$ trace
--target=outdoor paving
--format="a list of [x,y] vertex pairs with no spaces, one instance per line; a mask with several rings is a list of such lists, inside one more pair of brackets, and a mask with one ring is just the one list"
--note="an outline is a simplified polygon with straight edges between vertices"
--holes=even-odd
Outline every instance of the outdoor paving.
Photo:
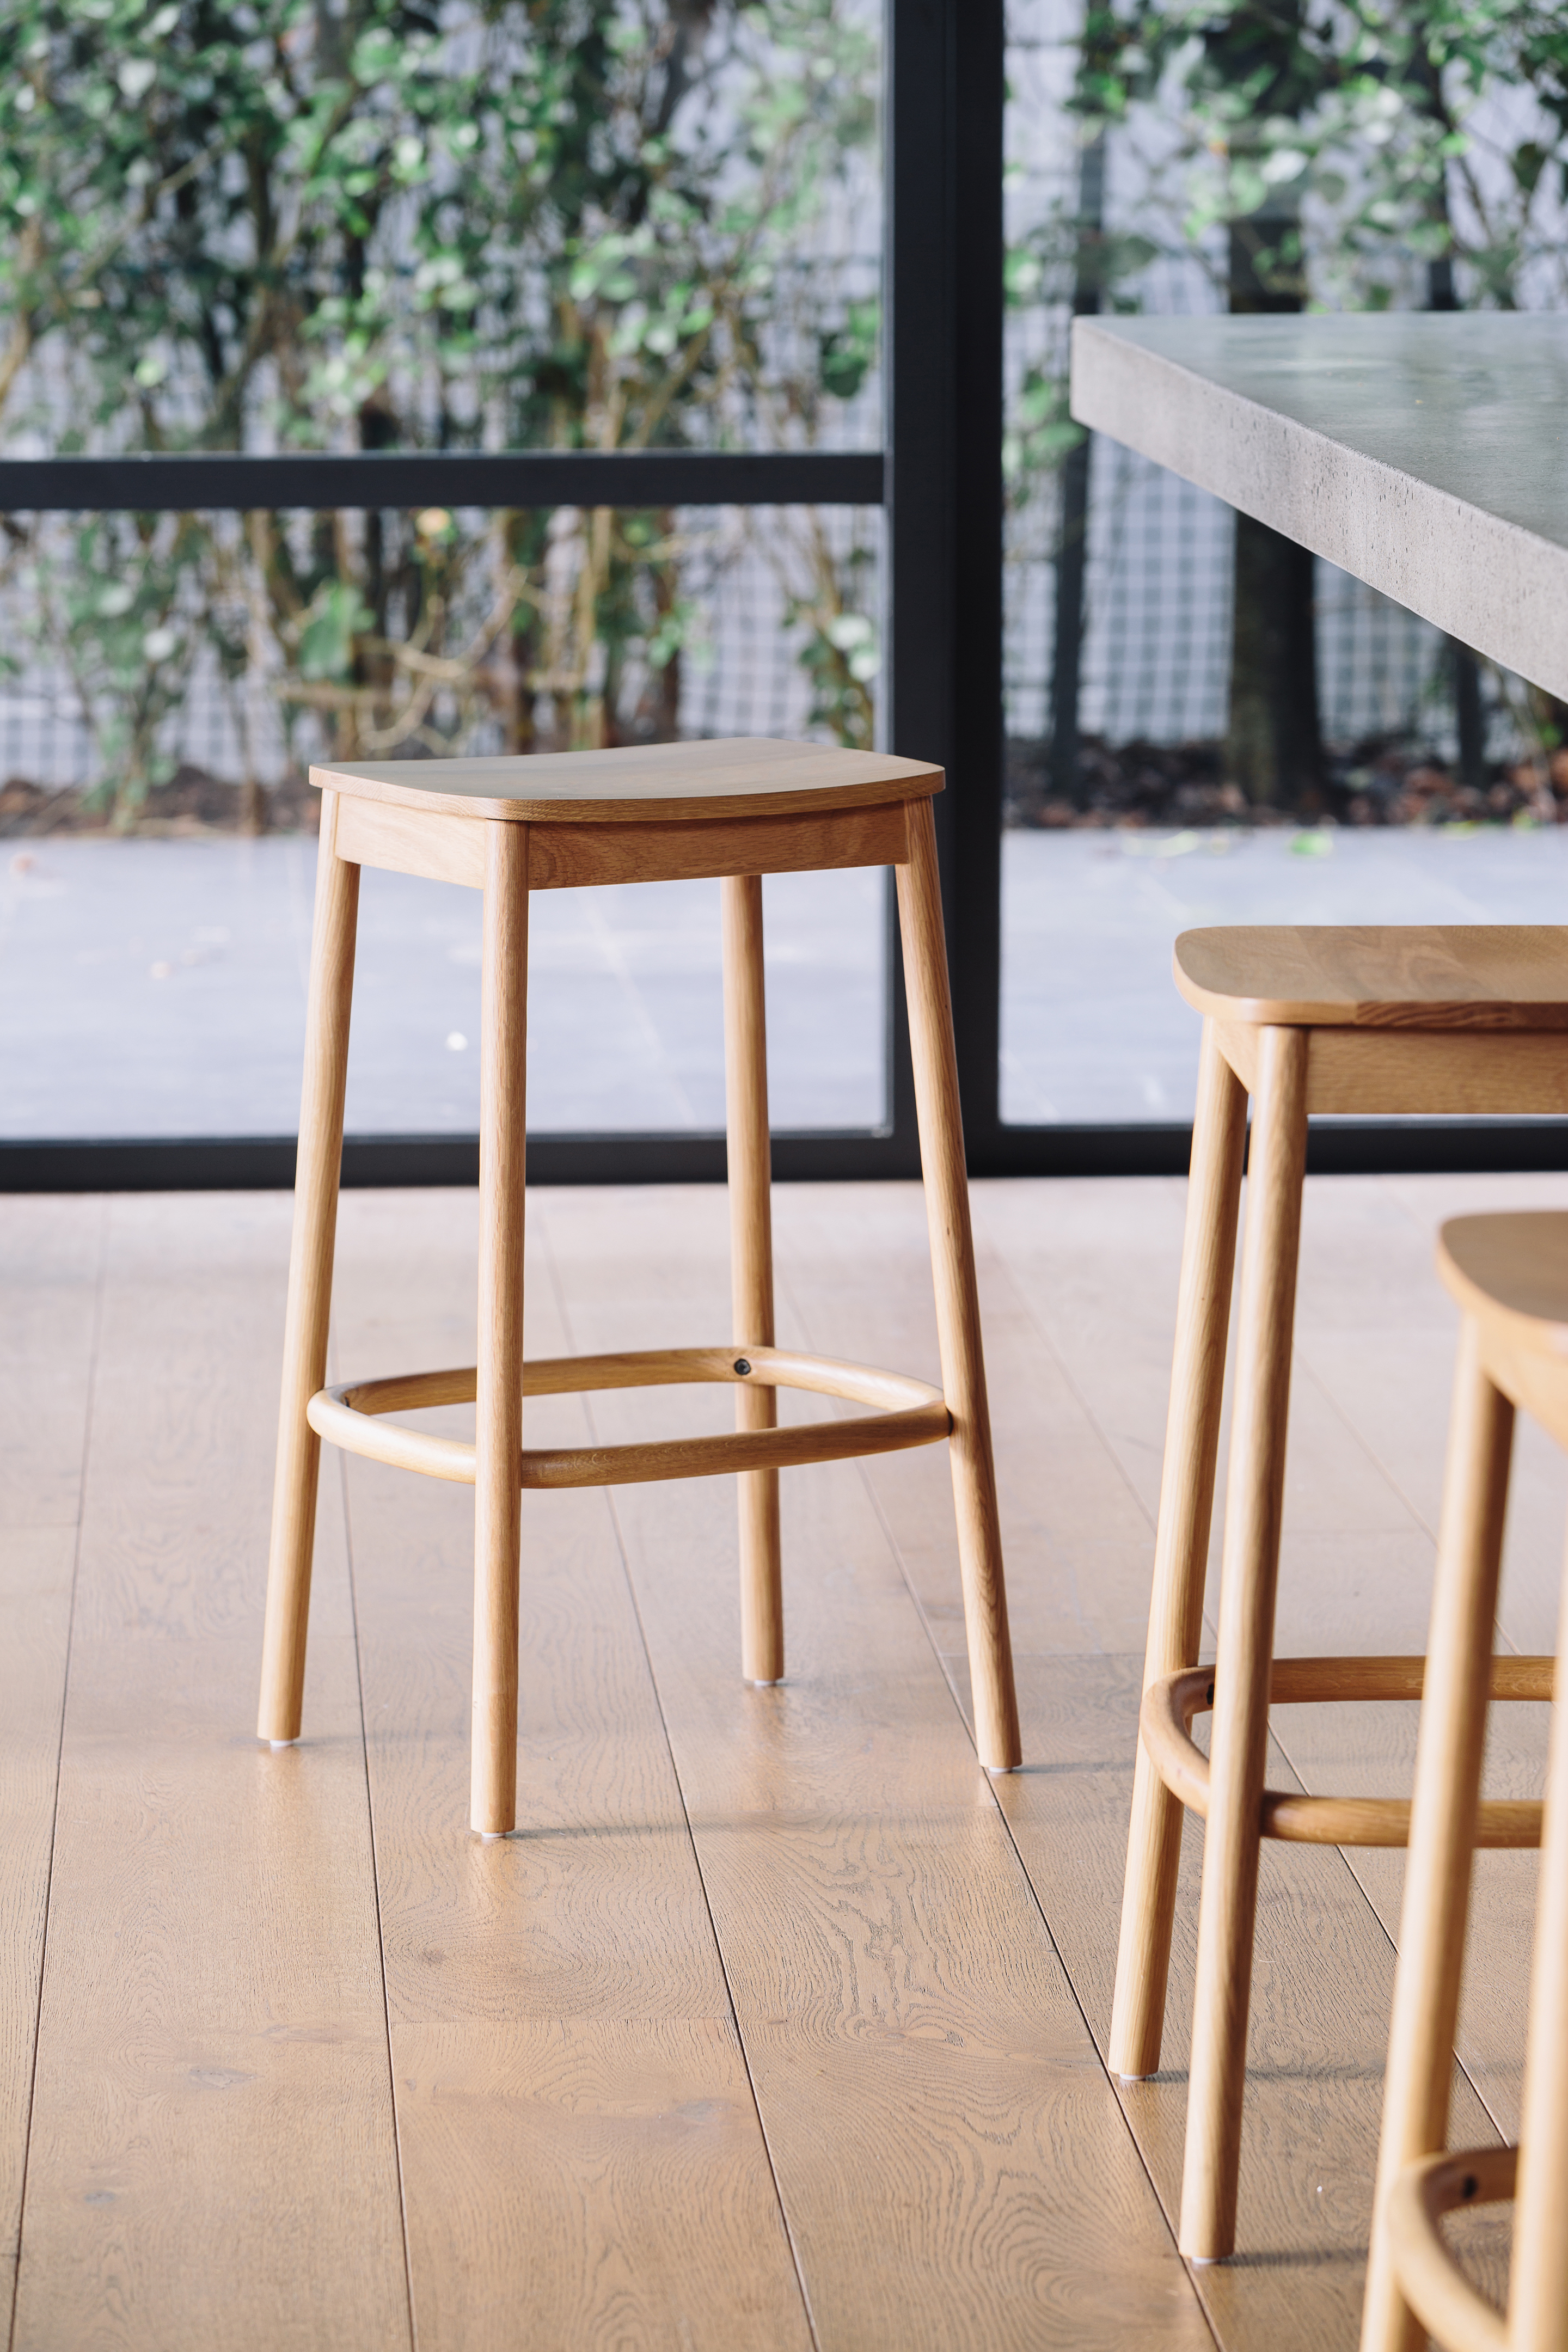
[[[6,1137],[282,1135],[297,1128],[316,844],[305,837],[258,840],[40,841],[12,851],[0,887],[0,1133]],[[723,1124],[719,885],[699,882],[537,893],[531,902],[529,1117],[535,1130],[710,1130]],[[481,899],[473,890],[370,870],[363,876],[346,1124],[355,1133],[472,1132],[477,1126]],[[881,1118],[883,876],[871,870],[768,878],[770,1062],[775,1119],[783,1127],[867,1128]]]
[[1194,1107],[1199,1022],[1171,981],[1171,944],[1182,929],[1223,923],[1568,923],[1568,831],[1446,828],[1296,833],[1285,827],[1258,832],[1013,834],[1005,836],[1001,1092],[1004,1118],[1017,1123],[1190,1119]]
[[[315,843],[289,837],[259,840],[46,840],[11,845],[0,879],[0,1132],[6,1139],[289,1134],[296,1127]],[[1170,943],[1181,929],[1224,921],[1568,921],[1568,830],[1300,834],[1013,833],[1004,839],[1003,1112],[1016,1122],[1177,1119],[1192,1114],[1198,1024],[1170,982]],[[723,1121],[718,885],[700,882],[538,894],[531,909],[530,1123],[535,1131],[713,1130]],[[365,875],[347,1118],[351,1132],[471,1132],[477,1123],[479,899],[464,889],[375,871]],[[779,1129],[867,1128],[882,1117],[884,877],[854,871],[767,879],[770,1084]]]

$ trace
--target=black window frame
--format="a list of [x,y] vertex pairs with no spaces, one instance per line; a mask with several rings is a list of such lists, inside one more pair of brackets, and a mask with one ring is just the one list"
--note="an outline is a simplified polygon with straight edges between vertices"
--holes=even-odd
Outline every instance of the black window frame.
[[[314,509],[420,506],[880,505],[884,511],[884,711],[888,749],[942,765],[948,788],[935,803],[962,1097],[970,1169],[976,1175],[1184,1174],[1192,1130],[1182,1123],[1005,1125],[999,1102],[1003,700],[1003,162],[1005,36],[1003,0],[886,0],[884,65],[884,435],[880,452],[524,452],[138,456],[0,460],[0,510]],[[273,1188],[292,1184],[296,1141],[287,1137],[0,1141],[0,1192]],[[1568,1120],[1404,1119],[1314,1122],[1308,1165],[1321,1173],[1568,1168]],[[887,1124],[877,1131],[775,1134],[773,1168],[778,1180],[910,1177],[920,1165],[891,887],[887,893]],[[726,1171],[721,1134],[540,1134],[529,1137],[530,1181],[545,1183],[720,1181]],[[377,1134],[345,1139],[344,1185],[468,1183],[478,1180],[478,1137]]]

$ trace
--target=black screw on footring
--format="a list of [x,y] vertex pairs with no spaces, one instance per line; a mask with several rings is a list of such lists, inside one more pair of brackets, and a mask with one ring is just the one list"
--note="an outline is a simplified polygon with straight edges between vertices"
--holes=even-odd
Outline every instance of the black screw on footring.
[[752,1367],[748,1360],[742,1358],[734,1360],[733,1369],[736,1373],[742,1376],[751,1373]]

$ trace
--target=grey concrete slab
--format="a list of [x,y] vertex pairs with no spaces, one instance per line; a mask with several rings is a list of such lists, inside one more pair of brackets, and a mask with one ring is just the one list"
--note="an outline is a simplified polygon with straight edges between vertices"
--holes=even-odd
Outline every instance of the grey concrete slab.
[[1283,532],[1502,664],[1563,697],[1568,686],[1568,317],[1477,312],[1284,317],[1169,317],[1073,322],[1072,415]]
[[1004,839],[1002,1101],[1004,1119],[1020,1124],[1190,1118],[1194,1106],[1199,1023],[1171,981],[1171,948],[1179,930],[1216,923],[1568,923],[1568,830],[1447,829],[1413,830],[1008,834]]
[[[12,846],[0,879],[0,1134],[8,1138],[291,1134],[297,1125],[316,845],[306,839],[46,841]],[[535,1131],[711,1130],[723,1124],[719,885],[698,882],[539,893],[531,902],[530,1123]],[[347,1119],[352,1132],[472,1132],[477,1123],[480,901],[474,891],[369,871],[363,881]],[[775,1123],[782,1128],[867,1128],[882,1119],[884,876],[855,871],[766,880],[771,1079]]]
[[[296,1126],[315,849],[309,840],[46,842],[13,845],[0,877],[0,1134],[9,1138],[289,1134]],[[1022,1123],[1186,1118],[1194,1107],[1198,1024],[1171,983],[1170,946],[1180,929],[1225,921],[1568,921],[1568,827],[1560,832],[1011,834],[1004,838],[1003,1116]],[[723,1119],[718,885],[698,883],[538,894],[531,904],[530,1124],[535,1131],[715,1130]],[[468,891],[389,874],[365,875],[348,1116],[353,1132],[472,1132],[477,1122],[479,899]],[[882,1117],[884,877],[869,872],[769,877],[766,884],[771,1090],[779,1128],[866,1128]]]

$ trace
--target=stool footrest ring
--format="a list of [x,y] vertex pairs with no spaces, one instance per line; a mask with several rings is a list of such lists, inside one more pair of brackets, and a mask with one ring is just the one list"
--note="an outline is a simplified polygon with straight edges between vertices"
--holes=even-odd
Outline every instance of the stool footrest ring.
[[[642,1444],[521,1451],[519,1478],[523,1488],[565,1488],[647,1482],[835,1461],[900,1450],[947,1439],[952,1419],[941,1391],[913,1378],[790,1350],[731,1345],[536,1360],[524,1367],[523,1395],[564,1394],[607,1389],[715,1382],[805,1390],[878,1407],[871,1415]],[[475,1401],[477,1370],[467,1368],[343,1384],[317,1391],[306,1408],[310,1424],[322,1438],[348,1451],[455,1483],[475,1483],[475,1444],[386,1421],[394,1412]]]
[[[1214,1703],[1214,1668],[1188,1668],[1150,1684],[1140,1711],[1142,1740],[1163,1784],[1189,1809],[1207,1818],[1210,1763],[1190,1735],[1193,1719]],[[1307,1796],[1265,1790],[1260,1806],[1260,1833],[1275,1840],[1347,1846],[1405,1847],[1409,1841],[1409,1801]],[[1426,1660],[1418,1657],[1276,1659],[1271,1668],[1270,1704],[1421,1698]],[[1484,1848],[1535,1848],[1541,1843],[1542,1804],[1532,1801],[1483,1801],[1479,1807],[1476,1845]],[[1552,1700],[1553,1658],[1499,1656],[1491,1662],[1489,1698]]]
[[1443,2214],[1472,2206],[1508,2201],[1515,2196],[1518,2149],[1495,2147],[1434,2154],[1405,2166],[1394,2181],[1384,2212],[1389,2249],[1401,2294],[1426,2330],[1455,2352],[1507,2352],[1507,2322],[1464,2275],[1442,2238],[1437,2225]]

